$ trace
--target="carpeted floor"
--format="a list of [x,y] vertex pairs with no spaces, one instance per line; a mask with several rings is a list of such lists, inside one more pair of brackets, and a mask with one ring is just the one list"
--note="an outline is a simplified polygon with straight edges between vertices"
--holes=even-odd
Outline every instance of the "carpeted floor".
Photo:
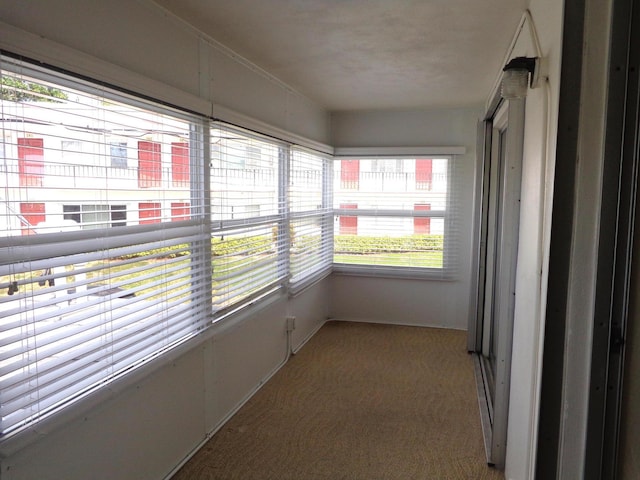
[[329,322],[174,476],[174,480],[198,479],[285,480],[326,479],[330,480],[423,479],[504,479],[502,473],[486,466],[474,380],[472,357],[466,353],[466,333],[458,331],[344,322]]

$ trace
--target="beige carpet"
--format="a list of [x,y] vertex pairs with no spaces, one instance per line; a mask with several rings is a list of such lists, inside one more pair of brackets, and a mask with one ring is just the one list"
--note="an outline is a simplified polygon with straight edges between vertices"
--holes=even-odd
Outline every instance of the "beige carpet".
[[349,479],[504,479],[502,474],[486,465],[475,388],[472,357],[466,353],[466,334],[460,331],[355,323],[329,322],[173,477],[177,480],[210,479],[296,479]]

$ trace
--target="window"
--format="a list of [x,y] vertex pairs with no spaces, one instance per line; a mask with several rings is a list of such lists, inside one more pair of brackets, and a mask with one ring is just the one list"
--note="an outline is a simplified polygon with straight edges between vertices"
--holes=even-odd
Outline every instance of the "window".
[[184,142],[175,142],[171,144],[172,172],[172,185],[175,187],[189,187],[189,152],[188,143]]
[[140,202],[138,211],[139,215],[139,221],[140,225],[145,224],[159,223],[162,221],[161,212],[161,204],[158,202]]
[[127,221],[126,205],[112,205],[111,208],[111,227],[117,227],[126,226],[127,224],[126,219]]
[[334,238],[334,262],[337,270],[358,271],[367,268],[371,271],[408,272],[407,268],[419,274],[440,275],[449,268],[452,250],[447,250],[448,217],[450,213],[449,198],[449,178],[450,158],[417,159],[411,158],[361,158],[357,160],[348,159],[335,162],[338,177],[344,179],[344,165],[361,165],[360,176],[356,190],[352,184],[340,183],[340,188],[335,188],[334,201],[338,231]]
[[286,265],[287,243],[285,192],[281,180],[282,168],[288,158],[286,145],[237,129],[216,125],[211,130],[212,155],[210,176],[212,228],[211,232],[213,276],[212,303],[215,315],[221,316],[230,310],[282,285],[287,275]]
[[291,272],[290,287],[294,292],[329,272],[332,264],[332,213],[330,175],[332,166],[329,158],[318,154],[300,149],[292,149],[290,157],[289,182],[289,197],[290,219],[289,229],[290,267]]
[[190,204],[187,202],[171,202],[171,221],[177,221],[188,220],[190,217]]
[[433,178],[433,164],[431,159],[416,159],[415,164],[415,181],[416,189],[423,190],[427,190],[431,189],[432,182]]
[[42,138],[17,138],[18,154],[18,163],[20,183],[21,186],[28,186],[39,187],[43,185],[44,167],[44,143]]
[[72,221],[78,225],[81,229],[89,229],[104,228],[110,226],[126,226],[126,205],[117,205],[113,206],[105,205],[67,205],[62,205],[63,211],[63,220]]
[[360,160],[344,159],[337,162],[336,163],[339,167],[340,184],[342,189],[359,189],[360,169]]
[[[202,151],[204,120],[157,105],[125,97],[102,86],[96,87],[24,62],[0,57],[2,88],[0,95],[4,138],[8,145],[16,145],[17,158],[3,156],[0,179],[0,401],[2,408],[0,438],[12,435],[80,399],[198,333],[210,323],[210,275],[208,218],[204,218],[204,159],[200,157],[197,175],[191,173],[190,186],[186,193],[191,208],[181,208],[181,222],[171,222],[172,198],[166,190],[146,188],[160,185],[160,154],[174,143],[187,141],[191,152]],[[152,138],[139,143],[140,177],[135,170],[113,168],[113,158],[123,159],[120,145],[115,153],[109,134],[125,131],[134,136]],[[127,224],[127,204],[130,214],[140,209],[140,218]],[[15,94],[12,89],[47,92],[36,95]]]
[[138,141],[138,183],[140,188],[145,188],[160,187],[162,174],[161,151],[161,147],[160,143],[151,141]]
[[31,235],[36,233],[35,227],[41,222],[45,221],[45,203],[20,203],[20,212],[21,216],[22,232],[23,235]]
[[110,225],[111,219],[111,213],[108,205],[63,205],[63,219],[68,220],[72,220],[82,227],[84,229],[90,229],[103,228]]
[[[414,234],[430,234],[430,227],[431,219],[427,217],[414,217]],[[431,210],[431,204],[417,204],[413,207],[415,211],[427,211]]]
[[[357,235],[358,218],[357,216],[347,215],[338,215],[339,223],[339,231],[340,235]],[[353,203],[340,203],[340,209],[345,210],[353,209],[357,209],[357,204]]]
[[111,166],[115,168],[128,168],[127,155],[127,142],[111,142],[109,145],[110,154]]

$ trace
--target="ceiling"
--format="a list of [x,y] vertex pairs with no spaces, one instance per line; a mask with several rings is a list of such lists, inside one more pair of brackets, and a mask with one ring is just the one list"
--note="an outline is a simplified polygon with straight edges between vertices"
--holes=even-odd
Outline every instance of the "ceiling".
[[330,111],[410,109],[476,105],[483,102],[489,94],[528,0],[164,0],[155,0],[158,4]]

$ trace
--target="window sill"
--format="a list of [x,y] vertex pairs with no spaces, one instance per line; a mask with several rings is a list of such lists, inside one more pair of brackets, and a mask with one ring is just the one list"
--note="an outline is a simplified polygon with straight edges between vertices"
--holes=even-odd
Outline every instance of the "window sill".
[[368,277],[387,278],[409,279],[416,280],[452,281],[458,280],[454,277],[452,270],[432,268],[399,267],[385,266],[361,265],[354,265],[335,263],[333,265],[333,273],[339,275],[362,276]]

